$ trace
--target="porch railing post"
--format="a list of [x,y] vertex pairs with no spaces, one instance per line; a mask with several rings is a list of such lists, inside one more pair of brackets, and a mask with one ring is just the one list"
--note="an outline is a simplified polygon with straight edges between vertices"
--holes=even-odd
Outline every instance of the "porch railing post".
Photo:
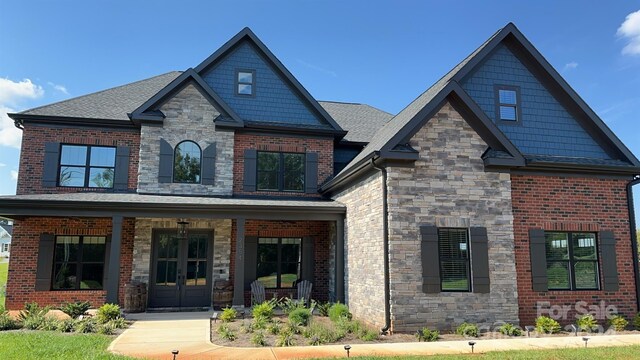
[[106,303],[119,304],[119,283],[121,242],[123,218],[122,216],[112,216],[112,230],[108,268],[108,274],[106,288]]
[[335,271],[336,275],[335,280],[335,286],[336,300],[343,303],[345,302],[345,280],[344,271],[345,267],[344,262],[345,251],[344,234],[344,218],[340,217],[336,222],[336,257],[335,261],[336,267]]
[[245,278],[244,270],[245,248],[244,244],[245,232],[245,218],[238,218],[236,221],[236,251],[235,256],[234,279],[234,285],[233,306],[244,306],[244,276]]

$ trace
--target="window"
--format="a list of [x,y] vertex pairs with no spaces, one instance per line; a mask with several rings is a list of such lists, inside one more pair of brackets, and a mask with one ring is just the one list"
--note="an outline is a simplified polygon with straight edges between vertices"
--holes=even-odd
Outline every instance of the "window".
[[4,243],[3,242],[1,251],[4,252],[9,252],[10,246],[10,244],[8,243]]
[[261,282],[266,288],[294,288],[301,275],[301,258],[302,254],[301,250],[302,238],[259,238],[257,250],[257,280]]
[[468,230],[456,228],[438,228],[438,244],[440,264],[441,291],[459,291],[463,292],[470,291],[470,271]]
[[52,288],[56,290],[102,289],[103,287],[103,279],[105,258],[106,240],[105,236],[57,236],[55,240],[53,281]]
[[58,182],[59,186],[70,187],[113,188],[115,167],[116,148],[111,147],[76,145],[62,145],[59,165],[59,175]]
[[596,237],[595,233],[579,233],[545,232],[545,244],[547,267],[548,288],[551,290],[574,290],[595,289],[599,289],[599,276]]
[[174,160],[173,183],[200,183],[201,169],[201,149],[194,141],[183,141],[176,146],[174,154]]
[[496,86],[496,113],[499,120],[509,122],[519,122],[520,120],[521,114],[519,106],[519,88],[510,86]]
[[236,95],[245,95],[252,96],[254,95],[255,75],[255,71],[251,70],[238,70],[236,77]]
[[291,191],[300,192],[304,191],[305,177],[305,154],[297,153],[259,152],[257,158],[257,190],[268,191]]

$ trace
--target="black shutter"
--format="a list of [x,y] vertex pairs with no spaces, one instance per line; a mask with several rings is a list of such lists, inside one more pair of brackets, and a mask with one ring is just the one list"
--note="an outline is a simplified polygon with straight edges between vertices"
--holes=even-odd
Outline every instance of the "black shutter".
[[160,139],[160,145],[159,168],[159,172],[158,183],[172,183],[173,163],[173,159],[174,155],[173,153],[173,149],[169,143],[165,139]]
[[128,186],[129,159],[130,151],[129,147],[125,146],[119,146],[116,150],[115,168],[114,181],[114,190],[127,190]]
[[245,249],[244,260],[245,289],[250,289],[250,284],[257,279],[257,251],[258,241],[257,237],[246,236],[244,240]]
[[438,230],[436,226],[426,225],[420,227],[421,239],[421,256],[422,264],[423,286],[423,293],[439,293],[441,290],[440,267],[438,243]]
[[108,282],[109,276],[108,278],[109,270],[109,264],[111,248],[111,235],[106,236],[105,245],[105,255],[103,271],[103,284],[101,288],[106,289]]
[[318,193],[318,153],[306,153],[305,168],[305,193]]
[[545,233],[543,229],[529,229],[530,253],[531,270],[532,280],[533,291],[544,292],[548,291],[547,267],[546,254],[546,248]]
[[313,282],[314,280],[314,269],[315,265],[314,254],[314,242],[313,238],[309,237],[304,237],[302,240],[302,249],[301,280],[307,280]]
[[472,227],[470,230],[471,256],[472,272],[473,280],[472,284],[473,292],[478,293],[490,293],[490,287],[489,265],[488,250],[488,237],[486,228],[482,227]]
[[38,252],[35,289],[37,291],[48,291],[51,289],[52,273],[54,255],[55,237],[53,234],[45,234],[40,234],[40,239]]
[[214,185],[215,171],[216,145],[216,143],[212,143],[205,148],[203,152],[202,161],[202,176],[201,183],[204,185]]
[[59,162],[60,143],[54,142],[45,143],[45,148],[43,168],[43,172],[42,183],[43,187],[56,187],[57,185],[58,168]]
[[257,162],[257,150],[253,149],[245,149],[244,154],[244,177],[243,181],[244,183],[243,190],[249,192],[256,192]]
[[603,281],[603,291],[618,291],[619,289],[618,273],[617,269],[616,240],[613,231],[601,231],[599,234],[599,241],[601,256],[601,260],[600,262],[602,267]]

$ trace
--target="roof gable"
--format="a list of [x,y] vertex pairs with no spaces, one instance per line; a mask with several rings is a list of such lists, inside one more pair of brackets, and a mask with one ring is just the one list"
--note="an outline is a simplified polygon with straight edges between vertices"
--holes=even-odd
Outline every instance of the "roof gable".
[[[199,65],[195,69],[209,86],[235,110],[245,123],[249,124],[254,123],[309,128],[323,128],[340,133],[344,132],[338,124],[318,103],[250,29],[245,28]],[[238,69],[255,70],[255,96],[236,96],[235,91],[235,77]]]

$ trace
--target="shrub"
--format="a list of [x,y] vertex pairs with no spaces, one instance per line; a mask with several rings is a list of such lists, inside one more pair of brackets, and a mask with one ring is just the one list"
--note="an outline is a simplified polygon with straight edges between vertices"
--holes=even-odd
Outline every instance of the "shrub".
[[[50,307],[41,307],[35,302],[30,303],[25,303],[24,309],[20,311],[19,316],[20,321],[22,322],[26,321],[30,317],[42,319],[46,316],[50,309]],[[38,320],[33,320],[36,321]]]
[[293,311],[297,309],[304,308],[305,308],[305,304],[303,300],[299,300],[287,298],[282,298],[278,303],[278,305],[285,314],[288,315]]
[[365,341],[373,341],[378,339],[378,332],[374,330],[368,328],[362,327],[361,331],[359,331],[358,336],[359,339]]
[[60,322],[57,318],[50,316],[45,316],[40,325],[37,329],[39,330],[48,331],[56,331],[58,328]]
[[593,315],[589,314],[586,314],[579,317],[576,322],[579,329],[589,332],[596,330],[598,328],[598,324]]
[[508,323],[506,323],[501,326],[500,326],[498,330],[501,334],[509,336],[521,336],[523,332],[521,328],[512,324]]
[[344,304],[338,303],[334,303],[329,309],[328,313],[329,317],[333,322],[337,322],[343,319],[351,320],[352,316],[348,309],[348,307]]
[[108,303],[101,306],[97,311],[96,316],[98,323],[103,324],[121,317],[120,307],[116,304],[110,304]]
[[26,315],[22,321],[22,324],[25,329],[31,330],[35,330],[40,329],[45,321],[45,316],[44,316],[40,314],[35,314],[31,315]]
[[637,330],[640,330],[640,313],[639,313],[635,315],[632,322],[633,323],[633,327]]
[[267,326],[267,330],[270,334],[274,335],[278,335],[280,331],[280,327],[279,323],[272,323]]
[[227,324],[223,324],[216,330],[218,334],[222,339],[230,341],[234,341],[236,338],[236,334],[229,328]]
[[266,346],[267,344],[265,336],[263,332],[262,331],[258,331],[253,334],[251,338],[251,343],[257,346]]
[[615,315],[607,321],[609,327],[613,327],[615,331],[624,331],[627,326],[629,322],[622,316],[620,315]]
[[222,313],[220,317],[221,321],[226,323],[235,321],[235,320],[237,316],[237,311],[233,308],[227,307],[225,308],[224,308]]
[[477,325],[475,324],[465,322],[458,326],[456,330],[456,334],[467,337],[478,337],[479,333],[479,329]]
[[418,341],[431,342],[437,341],[439,337],[439,331],[437,330],[432,330],[426,327],[421,330],[418,330],[416,334]]
[[116,332],[116,327],[112,320],[109,322],[105,323],[97,326],[97,331],[99,334],[108,335],[112,335]]
[[70,316],[71,318],[76,319],[80,316],[85,314],[89,309],[91,305],[89,301],[81,302],[70,302],[63,305],[60,309],[62,311],[66,314]]
[[318,308],[318,314],[323,317],[328,317],[329,315],[329,309],[332,305],[333,304],[329,302],[321,303],[323,302],[319,302],[316,305],[317,310]]
[[274,311],[274,307],[275,307],[273,303],[268,301],[266,301],[262,303],[253,307],[252,312],[252,316],[255,318],[259,318],[261,317],[270,320],[272,319]]
[[11,330],[19,328],[19,326],[18,322],[13,319],[6,311],[0,311],[0,331],[7,330]]
[[557,321],[546,316],[539,316],[536,320],[536,331],[541,333],[550,334],[559,333],[561,330],[561,326]]
[[127,327],[127,323],[125,319],[123,317],[119,317],[119,318],[109,321],[109,323],[113,325],[116,329],[122,329]]
[[56,330],[58,331],[67,333],[74,332],[75,330],[77,320],[70,318],[71,319],[66,319],[59,322]]
[[257,330],[262,330],[266,329],[269,323],[268,319],[264,317],[258,317],[253,319],[253,323],[251,325],[251,329],[252,331]]
[[75,330],[78,333],[94,333],[97,331],[98,327],[97,319],[92,317],[93,318],[88,318],[81,320],[76,323]]
[[303,333],[304,336],[309,339],[313,339],[316,338],[311,345],[320,345],[322,344],[336,342],[343,338],[346,334],[346,332],[329,327],[317,322],[313,322],[307,327]]
[[241,333],[249,334],[247,333],[253,333],[253,328],[251,324],[246,321],[243,321],[240,326],[239,329]]
[[279,347],[286,347],[295,345],[295,342],[293,333],[289,331],[282,331],[278,336],[275,345]]
[[289,321],[293,322],[300,326],[307,326],[311,317],[311,312],[309,309],[303,308],[298,308],[289,313]]

